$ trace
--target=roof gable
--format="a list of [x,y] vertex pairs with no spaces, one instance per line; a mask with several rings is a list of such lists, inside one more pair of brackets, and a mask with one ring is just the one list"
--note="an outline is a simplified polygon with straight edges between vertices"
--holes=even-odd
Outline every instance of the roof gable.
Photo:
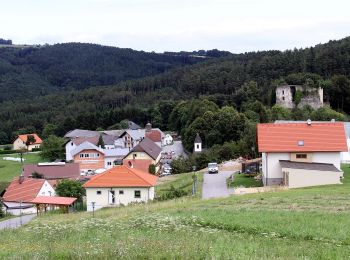
[[161,148],[154,142],[150,139],[146,137],[136,146],[128,153],[128,155],[133,152],[144,152],[148,154],[152,159],[156,160],[161,152]]
[[37,134],[33,133],[31,134],[18,135],[18,138],[24,142],[25,143],[27,142],[28,136],[28,135],[32,135],[34,137],[35,141],[36,142],[32,144],[41,144],[42,142],[42,140]]
[[83,185],[85,188],[94,187],[150,187],[155,186],[158,178],[155,176],[133,168],[129,168],[123,165],[121,166],[117,166],[99,175],[93,177]]
[[87,141],[84,142],[77,147],[71,152],[72,156],[73,156],[81,152],[81,151],[88,150],[94,150],[98,151],[103,154],[105,154],[106,153],[102,149],[91,143]]
[[258,124],[257,129],[258,147],[260,152],[334,152],[347,151],[347,147],[343,123],[311,123],[309,126],[307,123],[303,124],[299,123],[285,123],[281,124]]
[[3,199],[4,201],[21,202],[19,201],[25,202],[29,202],[35,198],[38,194],[43,185],[44,185],[45,181],[44,179],[25,178],[24,177],[22,182],[20,184],[19,178],[21,177],[18,177],[14,179],[6,190]]

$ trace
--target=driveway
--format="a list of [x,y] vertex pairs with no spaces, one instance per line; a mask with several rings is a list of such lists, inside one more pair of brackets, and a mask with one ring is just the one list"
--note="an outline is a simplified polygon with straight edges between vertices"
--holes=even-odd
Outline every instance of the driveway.
[[[7,220],[1,221],[0,222],[0,230],[20,227],[21,225],[21,221],[20,217],[15,217],[17,218],[12,218]],[[23,215],[22,218],[22,225],[29,223],[36,215],[37,214],[32,214],[30,215]]]
[[209,174],[205,173],[204,176],[202,190],[202,199],[216,198],[221,197],[226,197],[233,193],[233,188],[227,189],[226,179],[234,173],[231,171],[219,171],[219,173],[217,174]]

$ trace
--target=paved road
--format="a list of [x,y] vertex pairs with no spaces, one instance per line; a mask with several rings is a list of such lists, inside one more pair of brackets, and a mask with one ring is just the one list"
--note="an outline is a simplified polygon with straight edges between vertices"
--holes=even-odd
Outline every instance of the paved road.
[[[17,218],[13,218],[6,220],[0,222],[0,230],[5,229],[12,228],[16,228],[20,226],[21,226],[21,224],[20,217],[15,217]],[[32,220],[36,215],[37,214],[33,214],[29,215],[26,215],[22,216],[22,225],[26,224]]]
[[231,171],[219,171],[219,173],[217,174],[204,174],[203,184],[202,189],[202,199],[216,198],[219,197],[226,197],[233,193],[233,189],[228,189],[227,187],[226,180],[229,176],[233,174],[233,172]]

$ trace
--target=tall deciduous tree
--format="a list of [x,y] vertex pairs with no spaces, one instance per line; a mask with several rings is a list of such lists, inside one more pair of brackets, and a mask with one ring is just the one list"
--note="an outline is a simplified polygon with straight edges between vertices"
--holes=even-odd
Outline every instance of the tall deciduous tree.
[[65,145],[65,139],[55,136],[51,135],[46,139],[44,139],[41,148],[41,157],[52,161],[56,159],[62,159],[64,158],[65,150],[64,143]]

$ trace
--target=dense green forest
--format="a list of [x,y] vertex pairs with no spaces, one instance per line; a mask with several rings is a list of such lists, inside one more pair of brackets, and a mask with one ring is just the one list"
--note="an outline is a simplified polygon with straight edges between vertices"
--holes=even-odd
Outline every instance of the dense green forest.
[[[35,131],[40,134],[48,123],[54,124],[54,134],[61,135],[74,128],[94,129],[99,128],[109,128],[126,118],[142,124],[148,121],[165,130],[176,130],[182,135],[186,147],[190,150],[195,132],[200,132],[205,143],[209,147],[227,142],[238,142],[250,131],[254,136],[254,126],[256,122],[267,122],[277,119],[302,119],[329,120],[333,118],[340,120],[348,119],[341,113],[350,113],[350,37],[339,41],[333,41],[310,48],[281,51],[269,51],[224,55],[191,65],[172,68],[160,74],[143,78],[124,81],[112,85],[87,87],[83,82],[68,88],[64,93],[60,92],[42,96],[27,95],[25,99],[20,101],[11,100],[0,103],[0,142],[10,141],[17,132]],[[283,83],[296,84],[305,84],[315,87],[324,87],[325,98],[330,104],[332,109],[326,108],[315,111],[308,107],[291,111],[274,106],[276,86]],[[106,68],[96,71],[81,67],[80,70],[93,78],[95,74],[103,73]],[[65,75],[51,71],[51,80],[64,82]],[[235,122],[231,133],[227,132],[229,128],[221,124],[228,117]],[[56,62],[53,57],[50,64],[55,67]],[[62,70],[70,74],[70,66]],[[189,64],[196,61],[187,61],[180,64]],[[70,53],[71,60],[75,53]],[[96,64],[100,63],[96,56]],[[66,59],[61,56],[58,60]],[[216,122],[212,126],[209,122]]]
[[1,90],[0,102],[8,100],[17,101],[22,98],[34,97],[60,91],[79,89],[84,89],[93,86],[99,86],[115,84],[125,80],[134,79],[158,74],[179,66],[188,65],[205,60],[203,58],[180,55],[168,55],[104,46],[94,44],[72,43],[61,44],[42,46],[32,46],[20,48],[4,47],[0,49],[0,92]]

